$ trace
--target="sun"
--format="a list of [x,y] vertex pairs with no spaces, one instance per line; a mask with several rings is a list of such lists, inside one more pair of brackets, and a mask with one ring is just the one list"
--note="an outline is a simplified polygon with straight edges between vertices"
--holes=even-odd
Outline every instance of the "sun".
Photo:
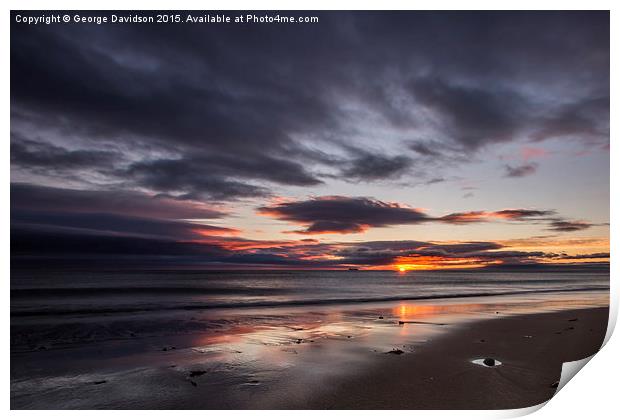
[[406,268],[403,266],[399,266],[401,267],[398,267],[399,272],[406,272]]

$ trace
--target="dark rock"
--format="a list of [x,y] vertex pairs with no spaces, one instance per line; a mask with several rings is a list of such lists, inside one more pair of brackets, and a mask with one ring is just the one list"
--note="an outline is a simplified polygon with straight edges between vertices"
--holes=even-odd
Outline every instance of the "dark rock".
[[399,323],[398,321],[399,325],[403,325],[406,323],[403,321],[399,321]]
[[487,342],[485,341],[487,340],[483,339],[478,340],[482,343]]
[[296,342],[297,344],[301,344],[302,343],[302,339],[297,339]]
[[385,353],[390,354],[400,355],[404,353],[404,351],[399,349],[394,349]]
[[495,366],[496,364],[496,363],[495,359],[491,358],[486,358],[483,360],[483,364],[487,366]]
[[559,384],[559,382],[557,381],[553,383],[549,386],[552,388],[558,388]]
[[578,321],[578,318],[573,318],[568,320],[569,322],[573,322]]
[[379,316],[379,319],[384,319],[384,317],[383,316]]
[[197,383],[191,380],[189,382],[193,385],[191,386],[197,387]]
[[94,381],[93,383],[94,385],[98,385],[102,384],[107,383],[107,380],[101,380],[97,381]]
[[189,377],[195,377],[203,375],[207,373],[206,371],[202,370],[193,370],[189,372]]

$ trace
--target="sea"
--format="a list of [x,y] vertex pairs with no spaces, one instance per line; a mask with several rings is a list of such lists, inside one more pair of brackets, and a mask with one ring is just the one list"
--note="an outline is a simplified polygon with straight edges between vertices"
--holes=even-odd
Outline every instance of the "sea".
[[[262,314],[272,308],[280,313],[287,308],[311,308],[322,305],[345,305],[406,301],[410,302],[440,299],[515,296],[543,296],[562,294],[607,295],[609,288],[609,269],[576,270],[502,271],[471,270],[467,271],[409,271],[404,273],[392,271],[287,271],[131,270],[38,270],[19,269],[11,273],[11,297],[12,351],[44,345],[39,342],[74,342],[106,339],[129,335],[165,333],[192,330],[192,312],[206,312],[227,309],[262,309]],[[198,323],[195,327],[202,330],[205,326]],[[184,319],[184,323],[175,323],[175,319]],[[41,333],[48,337],[42,341]]]
[[[411,271],[403,273],[388,271],[247,271],[88,269],[20,269],[11,272],[11,407],[15,409],[150,408],[230,408],[273,407],[294,397],[304,402],[312,393],[358,372],[363,372],[393,354],[409,353],[434,343],[436,338],[474,322],[517,315],[609,306],[609,273],[608,269],[487,271]],[[476,337],[487,338],[482,327]]]

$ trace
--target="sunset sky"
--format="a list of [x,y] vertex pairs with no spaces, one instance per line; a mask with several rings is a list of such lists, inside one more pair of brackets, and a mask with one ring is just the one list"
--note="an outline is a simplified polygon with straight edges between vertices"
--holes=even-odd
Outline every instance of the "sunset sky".
[[28,261],[120,261],[133,264],[217,268],[415,269],[609,262],[609,14],[605,12],[413,12],[331,13],[303,12],[320,18],[318,24],[30,25],[11,23],[11,235],[13,259]]

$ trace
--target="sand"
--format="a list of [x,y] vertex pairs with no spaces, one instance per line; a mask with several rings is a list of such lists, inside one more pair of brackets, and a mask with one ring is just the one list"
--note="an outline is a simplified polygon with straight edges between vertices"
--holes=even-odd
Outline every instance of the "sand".
[[[11,408],[20,409],[495,409],[528,407],[549,400],[556,390],[551,385],[560,379],[562,362],[581,359],[595,353],[601,345],[606,331],[608,307],[560,310],[561,306],[583,305],[584,299],[573,300],[570,294],[560,298],[548,296],[536,304],[533,296],[402,303],[368,307],[361,306],[316,308],[296,313],[283,309],[280,318],[270,308],[247,315],[252,323],[244,324],[238,316],[229,328],[201,334],[185,334],[112,340],[79,345],[58,345],[44,350],[16,351],[11,358]],[[502,366],[488,368],[471,362],[489,357],[499,360]],[[187,317],[232,316],[205,312],[201,314],[187,313]],[[592,302],[605,301],[603,295]]]
[[[400,355],[391,355],[378,361],[373,368],[338,383],[330,385],[329,390],[302,404],[294,407],[287,403],[281,404],[281,408],[348,409],[508,409],[529,407],[549,400],[557,390],[551,385],[560,379],[562,363],[588,357],[599,350],[606,332],[608,308],[596,308],[551,313],[517,316],[464,324],[457,331],[441,336],[432,342]],[[492,357],[502,362],[501,366],[489,368],[471,363],[473,359]]]

